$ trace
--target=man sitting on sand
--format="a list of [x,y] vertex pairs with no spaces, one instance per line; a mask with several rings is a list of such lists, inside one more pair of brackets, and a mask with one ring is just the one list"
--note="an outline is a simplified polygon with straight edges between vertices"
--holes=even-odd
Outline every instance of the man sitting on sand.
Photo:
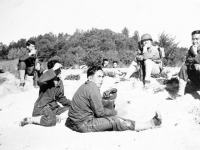
[[91,66],[87,71],[87,78],[88,80],[82,85],[79,88],[75,93],[73,97],[71,105],[69,111],[69,117],[68,117],[66,122],[66,126],[75,131],[84,133],[85,132],[90,132],[113,131],[118,131],[133,130],[138,131],[159,127],[161,123],[161,118],[159,114],[157,112],[156,115],[150,121],[144,122],[137,122],[119,117],[117,116],[117,112],[114,108],[110,109],[109,108],[105,108],[102,103],[102,97],[100,92],[100,88],[103,82],[104,74],[102,68],[99,66]]
[[[58,56],[54,56],[49,60],[47,64],[48,70],[43,74],[42,74],[38,80],[38,84],[40,88],[39,93],[39,97],[35,103],[32,115],[34,117],[29,117],[25,118],[20,122],[20,126],[23,126],[29,124],[37,124],[43,126],[55,126],[57,122],[61,122],[61,119],[66,119],[68,115],[68,111],[70,104],[71,106],[71,101],[64,96],[64,88],[62,80],[60,79],[61,73],[61,67],[62,67],[61,63],[62,59]],[[65,107],[61,107],[58,103],[58,102],[64,106]]]
[[[175,98],[178,96],[182,96],[185,94],[185,90],[186,84],[187,82],[192,84],[195,85],[196,88],[199,88],[200,86],[200,30],[196,30],[191,33],[192,39],[192,45],[190,48],[186,57],[186,61],[184,65],[182,66],[178,75],[179,79],[179,90],[177,94],[171,98]],[[188,92],[187,90],[186,92]]]
[[140,46],[141,44],[141,51],[140,49],[137,56],[136,57],[136,61],[140,64],[138,65],[134,60],[131,64],[124,79],[126,80],[130,78],[131,75],[135,72],[140,71],[141,77],[141,79],[146,87],[147,87],[150,85],[151,81],[151,74],[159,74],[161,71],[161,60],[162,58],[160,49],[156,46],[153,46],[153,40],[150,34],[145,34],[141,36],[141,41]]
[[31,40],[28,40],[26,43],[26,48],[27,48],[24,55],[19,58],[19,62],[18,67],[20,79],[20,84],[19,86],[23,88],[25,84],[25,77],[26,75],[30,75],[33,76],[35,68],[35,64],[37,55],[37,50],[35,48],[35,41]]

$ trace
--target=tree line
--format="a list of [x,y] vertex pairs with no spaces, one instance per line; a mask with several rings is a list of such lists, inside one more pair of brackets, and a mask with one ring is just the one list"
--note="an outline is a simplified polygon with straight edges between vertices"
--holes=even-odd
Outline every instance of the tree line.
[[[103,58],[108,58],[111,62],[115,61],[119,62],[120,66],[123,67],[128,66],[134,59],[137,53],[138,47],[138,43],[140,39],[139,32],[135,31],[133,35],[129,37],[129,31],[126,27],[119,33],[114,32],[109,29],[104,29],[102,30],[94,28],[90,30],[85,31],[77,30],[71,35],[64,33],[60,33],[56,35],[50,32],[46,34],[31,38],[36,42],[36,48],[38,51],[38,56],[46,61],[51,57],[57,55],[63,58],[64,62],[63,66],[69,67],[75,64],[81,65],[85,65],[89,66],[93,64],[101,64]],[[175,38],[168,35],[163,32],[161,35],[158,35],[158,40],[153,43],[165,49],[165,56],[166,56],[163,60],[163,64],[166,66],[175,66],[182,62],[188,50],[188,48],[178,47],[178,43],[175,42]],[[27,39],[22,38],[16,42],[12,42],[7,46],[0,42],[0,56],[4,59],[11,60],[19,58],[20,56],[24,54]]]

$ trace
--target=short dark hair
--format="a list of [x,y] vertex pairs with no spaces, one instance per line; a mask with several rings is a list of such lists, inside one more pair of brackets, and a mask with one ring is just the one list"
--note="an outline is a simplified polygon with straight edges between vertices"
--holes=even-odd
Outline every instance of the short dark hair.
[[198,34],[200,34],[200,30],[196,30],[192,32],[191,35]]
[[26,43],[26,46],[30,46],[31,44],[35,46],[35,41],[34,41],[30,39],[30,41],[29,39]]
[[113,61],[113,64],[116,63],[118,64],[118,61]]
[[57,60],[51,60],[53,61],[49,61],[47,64],[47,68],[49,69],[52,69],[56,63],[61,63]]
[[102,70],[103,71],[101,66],[93,66],[89,67],[89,69],[87,71],[87,78],[90,76],[94,75],[97,71]]
[[108,61],[107,57],[106,59],[105,57],[103,60],[104,63],[104,61]]

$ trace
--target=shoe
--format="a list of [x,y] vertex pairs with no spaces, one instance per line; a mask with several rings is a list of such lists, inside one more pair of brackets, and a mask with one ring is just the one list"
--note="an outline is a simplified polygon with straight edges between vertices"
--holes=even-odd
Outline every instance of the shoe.
[[28,124],[29,124],[28,118],[24,118],[21,122],[20,120],[19,126],[23,127],[24,126]]
[[19,87],[24,87],[25,85],[25,83],[20,83]]
[[143,82],[144,86],[143,89],[146,90],[150,88],[151,84],[149,83],[152,83],[148,80],[146,80]]
[[155,116],[152,118],[151,123],[154,127],[160,126],[162,123],[162,118],[160,113],[158,112],[156,112]]

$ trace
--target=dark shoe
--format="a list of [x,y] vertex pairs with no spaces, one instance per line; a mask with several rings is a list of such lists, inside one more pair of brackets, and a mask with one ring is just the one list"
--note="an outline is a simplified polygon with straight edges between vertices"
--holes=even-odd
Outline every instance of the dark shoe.
[[154,127],[159,126],[162,124],[162,119],[160,113],[156,112],[155,116],[152,118],[151,122]]
[[25,85],[25,83],[20,83],[19,87],[24,87]]
[[24,118],[19,124],[19,126],[23,127],[24,126],[28,124],[29,124],[28,119],[29,118]]

